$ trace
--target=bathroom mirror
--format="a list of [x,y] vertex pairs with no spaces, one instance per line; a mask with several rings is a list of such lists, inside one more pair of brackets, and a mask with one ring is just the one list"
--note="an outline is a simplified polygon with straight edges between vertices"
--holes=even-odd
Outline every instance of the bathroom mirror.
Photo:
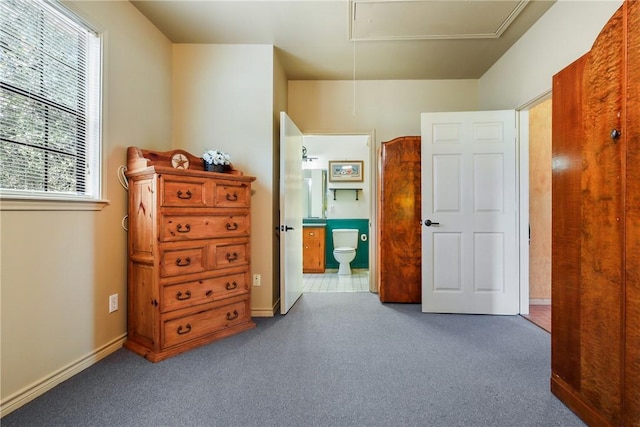
[[326,206],[326,187],[327,171],[323,169],[303,169],[303,218],[325,218]]

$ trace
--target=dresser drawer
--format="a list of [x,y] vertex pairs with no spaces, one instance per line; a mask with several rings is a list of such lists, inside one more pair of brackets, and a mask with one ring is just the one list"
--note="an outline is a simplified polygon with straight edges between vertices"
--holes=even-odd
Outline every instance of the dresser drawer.
[[176,247],[172,247],[166,246],[160,249],[160,277],[168,277],[201,272],[207,270],[207,262],[208,242],[202,240],[202,243],[195,243],[190,246]]
[[248,322],[250,319],[247,304],[248,300],[241,300],[241,301],[174,319],[165,320],[162,325],[162,330],[161,337],[163,347],[169,347],[219,332],[223,332],[225,329]]
[[228,239],[216,239],[168,242],[160,244],[160,277],[166,278],[215,270],[235,268],[237,272],[249,263],[249,243],[248,238],[232,238]]
[[248,264],[249,260],[248,242],[239,242],[224,243],[215,243],[213,249],[213,257],[214,263],[213,268],[218,269],[229,268]]
[[171,285],[166,285],[162,288],[161,303],[161,312],[166,312],[189,307],[236,296],[248,292],[249,288],[245,273],[240,273],[222,277],[211,278]]
[[250,187],[247,183],[230,181],[219,180],[215,182],[214,193],[214,207],[248,207],[250,203]]
[[207,180],[203,178],[164,175],[160,177],[160,204],[164,207],[207,207]]
[[195,215],[181,216],[165,215],[162,219],[162,225],[160,231],[160,237],[161,241],[173,241],[186,240],[205,239],[244,236],[249,236],[249,223],[247,215]]

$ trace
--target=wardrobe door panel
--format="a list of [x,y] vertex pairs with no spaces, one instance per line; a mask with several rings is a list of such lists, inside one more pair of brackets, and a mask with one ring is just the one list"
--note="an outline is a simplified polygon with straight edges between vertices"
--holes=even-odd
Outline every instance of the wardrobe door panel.
[[613,129],[620,131],[622,122],[623,72],[623,12],[622,7],[613,15],[596,40],[590,52],[583,79],[584,106],[582,123],[585,132],[582,147],[582,189],[581,296],[581,345],[580,354],[581,386],[580,391],[584,400],[611,424],[619,424],[621,419],[622,399],[622,368],[623,346],[622,338],[624,274],[623,265],[624,228],[622,150],[625,140],[610,136]]
[[582,164],[581,143],[583,138],[581,126],[574,126],[582,120],[582,78],[588,55],[585,55],[553,77],[552,119],[552,312],[552,385],[559,384],[566,388],[579,389],[580,385],[580,274],[581,211],[581,180]]

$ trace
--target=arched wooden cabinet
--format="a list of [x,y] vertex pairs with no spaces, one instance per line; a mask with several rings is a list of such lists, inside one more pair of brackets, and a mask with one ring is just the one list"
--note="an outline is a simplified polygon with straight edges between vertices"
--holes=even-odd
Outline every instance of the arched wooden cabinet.
[[626,1],[607,23],[596,40],[590,52],[553,77],[552,269],[552,391],[588,424],[595,426],[640,426],[640,36],[640,1]]
[[421,303],[421,228],[420,224],[421,202],[421,136],[405,136],[381,143],[379,166],[378,201],[378,285],[379,297],[382,302]]

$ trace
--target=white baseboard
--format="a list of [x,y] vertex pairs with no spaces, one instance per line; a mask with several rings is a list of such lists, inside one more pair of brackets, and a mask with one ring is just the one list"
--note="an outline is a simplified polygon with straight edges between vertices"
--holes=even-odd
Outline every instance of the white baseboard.
[[126,333],[119,337],[61,369],[29,386],[13,394],[0,403],[0,418],[1,418],[19,408],[87,368],[93,365],[99,361],[122,347],[127,335]]

